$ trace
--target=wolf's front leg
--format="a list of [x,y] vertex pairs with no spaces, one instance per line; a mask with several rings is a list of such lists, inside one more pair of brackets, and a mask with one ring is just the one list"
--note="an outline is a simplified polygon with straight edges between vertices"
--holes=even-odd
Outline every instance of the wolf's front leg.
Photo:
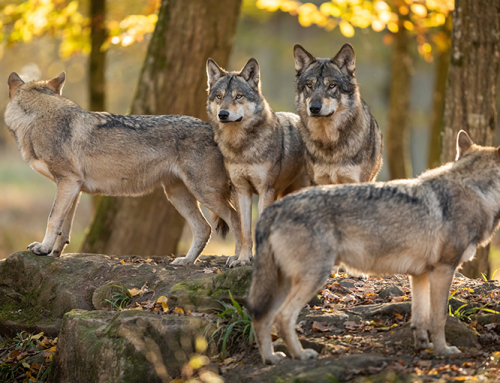
[[81,194],[80,192],[75,200],[72,205],[70,210],[65,218],[61,234],[57,237],[51,253],[48,255],[58,257],[62,254],[65,247],[69,244],[72,225],[74,218],[76,209],[78,205]]
[[445,328],[447,316],[447,308],[449,291],[455,270],[452,266],[446,265],[437,265],[432,272],[428,273],[430,288],[431,315],[430,320],[430,330],[435,352],[442,355],[449,355],[461,352],[456,346],[447,346],[445,336]]
[[38,255],[47,255],[51,252],[58,236],[62,235],[62,229],[66,218],[77,198],[80,192],[81,185],[81,181],[76,179],[62,179],[57,182],[57,189],[53,207],[48,219],[48,223],[45,236],[42,243],[34,242],[28,246],[29,250]]
[[251,226],[252,216],[251,218],[252,210],[252,192],[250,188],[240,188],[236,187],[236,203],[240,219],[241,233],[241,248],[239,256],[228,257],[227,264],[230,268],[240,266],[250,265],[252,258],[252,245]]
[[271,205],[276,199],[276,194],[274,189],[268,189],[259,195],[258,209],[259,213],[259,217],[267,207]]
[[412,295],[412,311],[411,326],[413,333],[415,346],[416,350],[432,348],[432,344],[429,341],[428,335],[430,308],[430,297],[428,275],[425,273],[418,276],[410,276]]

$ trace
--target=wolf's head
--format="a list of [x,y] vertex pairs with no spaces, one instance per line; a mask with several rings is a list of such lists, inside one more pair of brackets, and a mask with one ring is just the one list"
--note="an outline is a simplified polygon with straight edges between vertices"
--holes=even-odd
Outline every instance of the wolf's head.
[[261,93],[260,84],[260,72],[259,65],[256,59],[251,58],[242,69],[240,72],[228,72],[220,68],[213,59],[208,59],[206,67],[208,80],[208,96],[207,109],[209,118],[214,125],[226,124],[230,127],[240,124],[241,127],[248,128],[256,124],[262,118],[261,113],[269,107]]
[[46,94],[51,95],[61,95],[63,86],[64,86],[66,76],[65,72],[61,72],[58,76],[50,80],[40,81],[31,81],[26,83],[21,79],[17,73],[12,72],[8,79],[9,93],[9,97],[11,101],[17,96],[20,95],[20,91],[27,93],[28,92],[37,92]]
[[294,57],[296,73],[296,106],[299,114],[315,118],[329,117],[340,111],[352,108],[355,103],[359,101],[359,94],[355,77],[355,54],[352,46],[346,42],[334,58],[316,58],[298,44],[294,46]]

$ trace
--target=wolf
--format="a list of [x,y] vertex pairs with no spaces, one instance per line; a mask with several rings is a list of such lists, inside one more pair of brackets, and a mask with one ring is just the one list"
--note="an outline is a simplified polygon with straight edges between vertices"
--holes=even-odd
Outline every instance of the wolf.
[[301,132],[306,148],[307,171],[314,185],[340,184],[373,181],[379,172],[382,165],[383,140],[381,132],[367,105],[361,98],[355,74],[355,54],[352,46],[346,42],[334,58],[316,58],[298,44],[294,46],[294,57],[296,73],[295,84],[296,93],[295,100],[296,111],[302,119]]
[[81,192],[114,196],[139,196],[150,192],[156,187],[163,187],[168,198],[189,224],[193,233],[193,241],[187,255],[176,259],[174,264],[186,264],[195,262],[211,236],[211,228],[201,212],[198,201],[205,205],[214,213],[218,230],[224,234],[229,227],[236,235],[236,254],[239,254],[241,239],[239,217],[230,202],[230,183],[225,169],[222,155],[215,141],[212,127],[207,123],[192,117],[173,115],[154,116],[118,115],[102,112],[92,112],[84,110],[75,103],[61,95],[66,76],[64,72],[51,80],[25,82],[14,72],[8,77],[9,99],[4,118],[8,128],[15,138],[24,160],[36,171],[53,181],[57,188],[54,204],[49,216],[46,233],[42,243],[34,242],[27,247],[35,254],[59,256],[69,242],[72,223]]
[[279,197],[310,184],[305,171],[304,146],[298,128],[301,120],[296,114],[273,111],[262,94],[260,82],[260,70],[257,60],[251,58],[240,72],[227,72],[219,67],[211,58],[207,62],[208,92],[207,110],[210,122],[214,128],[216,141],[221,149],[231,182],[235,190],[235,200],[237,209],[240,214],[242,235],[241,251],[239,257],[234,256],[228,259],[228,265],[232,267],[250,264],[252,257],[251,212],[253,192],[259,195],[258,210],[260,214]]
[[295,332],[295,323],[301,309],[324,283],[334,265],[343,264],[352,272],[381,275],[396,274],[410,274],[412,294],[412,327],[416,349],[433,348],[439,354],[448,355],[461,352],[455,347],[446,345],[445,328],[449,290],[455,271],[460,264],[473,258],[477,246],[486,246],[499,225],[500,217],[500,148],[478,146],[473,143],[465,131],[460,131],[457,140],[457,156],[455,161],[424,173],[415,179],[383,182],[311,187],[280,200],[266,210],[258,223],[256,233],[256,253],[248,303],[261,355],[265,363],[276,364],[285,354],[273,352],[270,329],[274,321],[293,358],[305,359],[318,357],[315,350],[303,349]]

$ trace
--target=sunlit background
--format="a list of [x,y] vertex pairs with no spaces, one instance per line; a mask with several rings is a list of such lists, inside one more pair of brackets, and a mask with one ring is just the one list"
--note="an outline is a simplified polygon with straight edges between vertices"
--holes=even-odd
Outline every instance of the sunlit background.
[[[260,64],[263,93],[275,111],[294,111],[294,66],[292,53],[293,45],[299,43],[316,56],[332,57],[346,41],[354,46],[357,63],[356,73],[362,97],[370,107],[384,133],[388,111],[392,33],[398,32],[397,15],[408,15],[408,22],[403,26],[416,35],[411,47],[413,66],[409,122],[411,163],[414,177],[426,169],[431,110],[434,90],[435,63],[434,54],[444,42],[441,33],[427,34],[427,29],[445,24],[447,12],[453,7],[453,0],[427,1],[425,6],[411,0],[400,1],[401,6],[391,11],[386,1],[338,0],[327,3],[323,0],[304,4],[297,1],[269,0],[245,0],[228,69],[239,70],[250,57],[255,57]],[[24,80],[53,78],[64,70],[67,74],[67,81],[62,94],[88,109],[87,61],[89,28],[85,26],[87,1],[31,0],[33,11],[28,18],[16,23],[16,33],[7,36],[4,24],[0,41],[0,72],[5,85],[0,94],[0,107],[4,110],[8,100],[6,80],[9,74],[15,70]],[[0,128],[0,259],[24,248],[30,243],[43,238],[48,214],[54,197],[55,187],[49,180],[31,170],[28,164],[24,163],[2,120]],[[107,51],[106,84],[107,111],[124,115],[130,107],[150,36],[156,21],[157,0],[108,1],[107,17],[110,36],[104,47]],[[77,211],[71,243],[65,252],[77,252],[92,216],[92,203],[89,196],[84,195]],[[234,247],[233,236],[224,241],[214,236],[203,253],[231,255]],[[2,23],[6,24],[21,11],[18,2],[0,0]],[[191,240],[190,229],[186,226],[177,252],[183,255],[187,250]],[[387,180],[389,175],[385,164],[377,180]],[[334,21],[340,12],[351,12],[340,22]],[[492,257],[497,259],[498,250],[493,246]],[[500,262],[494,261],[492,270],[499,268]],[[258,216],[254,210],[254,224]]]

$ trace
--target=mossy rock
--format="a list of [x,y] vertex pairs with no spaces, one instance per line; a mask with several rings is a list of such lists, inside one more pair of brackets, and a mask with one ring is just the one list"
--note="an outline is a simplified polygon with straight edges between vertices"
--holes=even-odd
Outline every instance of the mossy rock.
[[[201,351],[196,349],[196,340],[202,338],[207,322],[199,318],[161,315],[135,310],[117,312],[73,310],[64,315],[56,356],[56,363],[53,381],[63,382],[156,382],[169,381],[179,375],[183,366],[194,353]],[[210,357],[215,350],[209,347],[205,352]]]
[[206,311],[210,311],[221,306],[218,301],[230,302],[230,294],[239,304],[244,304],[246,300],[246,296],[250,285],[252,270],[252,266],[247,267],[233,268],[216,275],[204,278],[192,278],[177,284],[172,287],[168,296],[169,302],[169,306],[173,304],[186,310]]
[[[51,336],[57,336],[60,328],[63,315],[73,309],[90,310],[108,308],[105,301],[109,296],[112,285],[130,289],[131,287],[141,288],[145,283],[151,292],[149,296],[141,296],[136,298],[147,299],[163,295],[167,296],[173,286],[186,279],[204,277],[203,269],[208,266],[224,264],[224,257],[202,257],[196,265],[181,266],[145,263],[123,264],[118,260],[105,255],[89,254],[65,254],[59,258],[38,256],[28,251],[14,253],[0,263],[0,334],[11,336],[20,331],[37,332],[42,331]],[[225,285],[223,276],[214,286]]]

